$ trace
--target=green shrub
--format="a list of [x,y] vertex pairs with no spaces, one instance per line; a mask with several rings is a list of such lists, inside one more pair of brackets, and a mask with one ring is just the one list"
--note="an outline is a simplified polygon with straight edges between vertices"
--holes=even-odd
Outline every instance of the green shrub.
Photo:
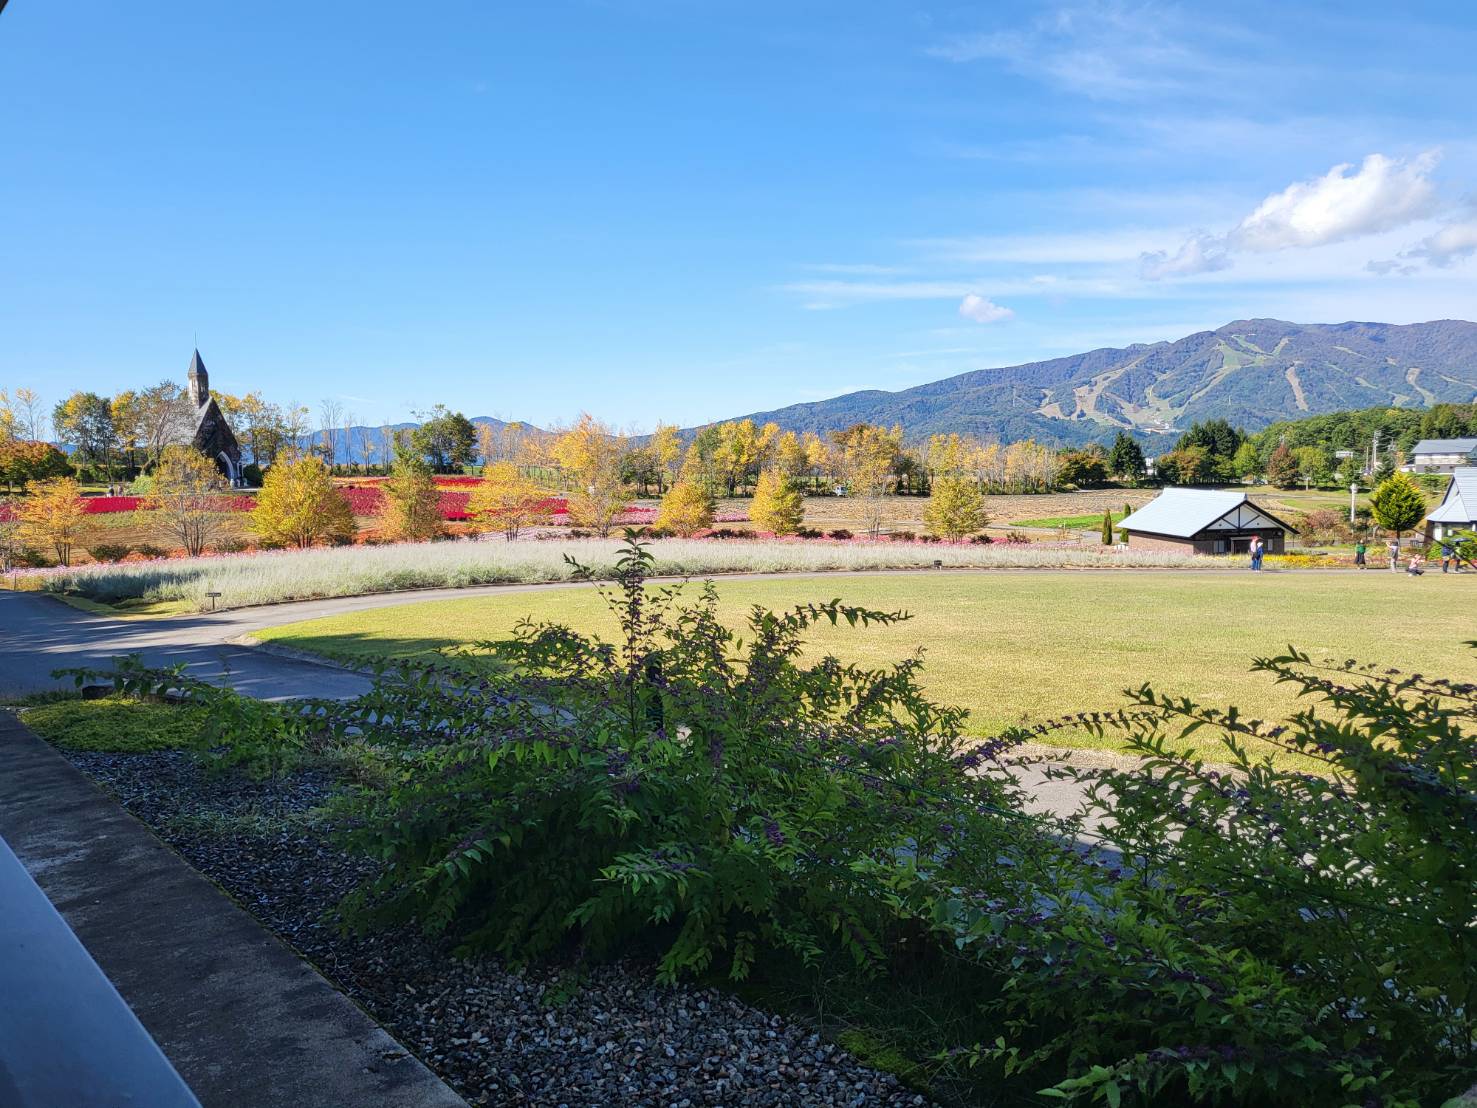
[[87,548],[89,556],[96,562],[114,562],[121,561],[132,552],[132,547],[126,544],[102,543]]
[[[622,621],[624,641],[610,645],[559,626],[524,624],[509,642],[481,644],[506,669],[495,679],[471,683],[448,672],[432,678],[411,668],[378,689],[375,723],[358,711],[354,725],[368,741],[399,750],[391,787],[348,802],[349,843],[383,860],[382,875],[357,903],[372,918],[413,919],[516,958],[544,955],[569,942],[597,955],[652,947],[665,980],[717,969],[740,980],[766,951],[812,963],[834,950],[872,967],[889,961],[892,918],[873,897],[858,896],[850,863],[862,857],[898,857],[915,848],[933,852],[967,827],[992,858],[1012,851],[998,819],[983,811],[1004,801],[1004,787],[961,769],[960,712],[930,704],[919,691],[917,659],[872,673],[826,658],[807,666],[800,661],[804,632],[817,621],[885,625],[905,617],[828,602],[777,614],[756,609],[742,641],[719,621],[711,585],[692,607],[677,607],[673,590],[646,591],[650,553],[634,543],[623,555],[609,600]],[[835,773],[838,759],[858,772]]]
[[[1012,950],[1013,977],[997,1008],[1002,1025],[1032,1029],[1015,1043],[1006,1038],[980,1052],[1010,1066],[1060,1068],[1075,1075],[1055,1087],[1070,1098],[1119,1100],[1138,1096],[1159,1103],[1438,1105],[1470,1084],[1477,1057],[1477,946],[1471,937],[1477,916],[1477,686],[1348,662],[1319,665],[1296,651],[1254,666],[1323,703],[1276,727],[1140,689],[1135,712],[1090,724],[1122,734],[1145,762],[1133,768],[1066,771],[1087,785],[1113,859],[1062,867],[1030,922],[985,912],[911,880],[915,912],[941,922],[959,946],[986,961]],[[1247,755],[1244,740],[1251,735],[1324,763],[1324,775],[1293,772]],[[1229,772],[1179,752],[1175,740],[1202,726],[1221,730]],[[1044,1042],[1038,1033],[1065,1010],[1072,1021]]]
[[136,548],[137,552],[145,558],[155,559],[164,557],[167,553],[163,548],[151,543],[141,543]]

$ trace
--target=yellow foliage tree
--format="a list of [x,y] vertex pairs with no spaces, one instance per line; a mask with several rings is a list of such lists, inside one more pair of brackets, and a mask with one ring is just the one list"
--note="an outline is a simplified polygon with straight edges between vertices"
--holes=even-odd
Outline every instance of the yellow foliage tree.
[[251,530],[267,543],[307,548],[319,541],[350,538],[354,533],[355,525],[350,503],[333,485],[327,466],[317,455],[284,455],[268,470],[249,524]]
[[980,531],[989,522],[984,497],[975,479],[960,475],[947,475],[936,479],[924,516],[925,522],[933,533],[949,539],[959,539]]
[[551,516],[545,492],[524,476],[514,464],[505,462],[487,467],[484,480],[474,489],[469,500],[469,510],[479,525],[489,530],[501,529],[509,541],[516,539],[522,528],[548,522]]
[[877,425],[858,424],[844,431],[832,434],[836,449],[833,465],[846,488],[847,495],[856,498],[860,503],[867,531],[874,535],[880,530],[883,512],[884,498],[895,488],[897,468],[901,452],[902,432],[900,425],[889,430]]
[[774,443],[774,464],[786,475],[793,478],[799,478],[807,472],[810,466],[805,442],[793,431],[788,431],[779,436]]
[[379,519],[380,530],[386,537],[399,541],[428,541],[442,535],[445,529],[440,510],[440,494],[428,463],[418,456],[403,453],[395,459],[390,479],[384,485],[384,502]]
[[61,477],[34,482],[30,495],[19,500],[16,510],[20,523],[19,533],[22,541],[28,544],[51,547],[60,565],[69,566],[71,551],[83,529],[86,515],[78,481],[70,477]]
[[681,438],[677,427],[659,423],[652,435],[649,446],[658,474],[659,493],[676,481],[684,450]]
[[621,462],[626,440],[588,414],[582,414],[574,426],[556,437],[549,448],[550,459],[562,470],[569,487],[568,508],[571,522],[578,526],[591,528],[603,537],[609,534],[615,517],[623,510],[632,490],[621,480]]
[[163,531],[177,542],[192,556],[199,556],[222,528],[229,514],[225,499],[228,487],[215,462],[191,448],[175,445],[164,448],[154,472],[154,490],[145,505]]
[[789,535],[799,530],[804,521],[804,508],[803,497],[793,478],[778,467],[771,467],[762,472],[757,483],[750,510],[751,519],[761,529],[779,535]]
[[685,475],[663,497],[655,522],[658,528],[671,531],[686,538],[711,526],[714,520],[714,500],[701,481]]

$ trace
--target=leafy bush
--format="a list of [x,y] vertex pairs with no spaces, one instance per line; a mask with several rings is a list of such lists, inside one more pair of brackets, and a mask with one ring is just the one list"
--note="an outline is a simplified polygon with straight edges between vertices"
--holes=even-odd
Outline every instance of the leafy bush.
[[56,559],[41,551],[28,547],[19,547],[12,554],[12,561],[14,565],[27,568],[47,568],[57,565]]
[[101,543],[87,548],[89,556],[96,562],[116,562],[121,561],[131,553],[133,548],[126,544]]
[[[482,645],[515,677],[475,683],[408,670],[354,714],[354,725],[373,741],[398,750],[391,787],[348,802],[349,843],[383,860],[382,874],[358,902],[362,918],[412,918],[514,957],[540,956],[570,941],[595,954],[654,944],[662,977],[668,980],[714,968],[743,979],[761,953],[779,951],[808,964],[835,949],[868,966],[886,963],[889,915],[853,888],[851,861],[939,848],[968,826],[991,858],[1014,849],[988,810],[1004,802],[1004,786],[972,775],[961,766],[960,712],[931,704],[919,690],[916,658],[872,672],[827,659],[802,666],[803,633],[817,621],[887,625],[905,616],[824,603],[776,613],[755,609],[743,641],[719,621],[711,585],[693,607],[677,607],[674,590],[646,591],[651,553],[634,543],[623,553],[609,600],[622,622],[625,640],[616,647],[554,625],[523,624],[512,641]],[[837,774],[838,761],[859,771]]]
[[1331,509],[1316,509],[1303,514],[1298,522],[1297,529],[1303,542],[1315,545],[1331,544],[1352,541],[1352,537],[1345,513]]
[[[981,1052],[1016,1066],[1060,1065],[1076,1075],[1055,1087],[1069,1097],[1117,1102],[1136,1093],[1167,1103],[1416,1105],[1438,1103],[1469,1085],[1477,1057],[1477,946],[1471,939],[1477,912],[1477,686],[1348,662],[1318,665],[1296,651],[1254,665],[1321,704],[1276,727],[1140,688],[1135,711],[1088,724],[1121,735],[1146,762],[1131,769],[1066,770],[1088,786],[1112,869],[1086,862],[1044,894],[1042,916],[1029,927],[949,901],[931,888],[916,906],[982,959],[1011,948],[1016,969],[999,1005],[1001,1018],[1038,1030],[1057,1012],[1070,1010],[1073,1021],[1056,1036],[1019,1046],[1003,1040]],[[1205,726],[1222,733],[1230,772],[1179,752],[1175,740]],[[1246,754],[1245,738],[1253,736],[1322,763],[1322,774],[1294,772]]]
[[853,532],[848,529],[842,528],[832,530],[828,533],[828,537],[835,540],[849,540],[854,537]]
[[249,543],[244,539],[237,537],[228,537],[218,540],[215,544],[215,548],[218,553],[227,554],[241,553],[249,549]]
[[135,548],[137,552],[145,558],[156,559],[165,557],[167,553],[164,549],[154,544],[148,543],[141,543]]

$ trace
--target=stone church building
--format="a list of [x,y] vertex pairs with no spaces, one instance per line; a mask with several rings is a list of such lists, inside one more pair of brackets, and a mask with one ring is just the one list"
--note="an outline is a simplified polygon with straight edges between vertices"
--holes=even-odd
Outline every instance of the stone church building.
[[196,416],[192,445],[199,451],[216,462],[231,483],[238,486],[243,483],[241,453],[239,443],[210,391],[208,374],[197,348],[189,366],[187,395],[195,410]]

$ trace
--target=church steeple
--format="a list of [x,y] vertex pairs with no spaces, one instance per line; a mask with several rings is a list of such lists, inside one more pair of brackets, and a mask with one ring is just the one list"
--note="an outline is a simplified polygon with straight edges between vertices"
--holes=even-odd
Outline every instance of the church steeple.
[[210,390],[208,380],[208,374],[197,348],[194,352],[188,371],[189,394],[196,408],[201,408],[207,403],[210,397]]

